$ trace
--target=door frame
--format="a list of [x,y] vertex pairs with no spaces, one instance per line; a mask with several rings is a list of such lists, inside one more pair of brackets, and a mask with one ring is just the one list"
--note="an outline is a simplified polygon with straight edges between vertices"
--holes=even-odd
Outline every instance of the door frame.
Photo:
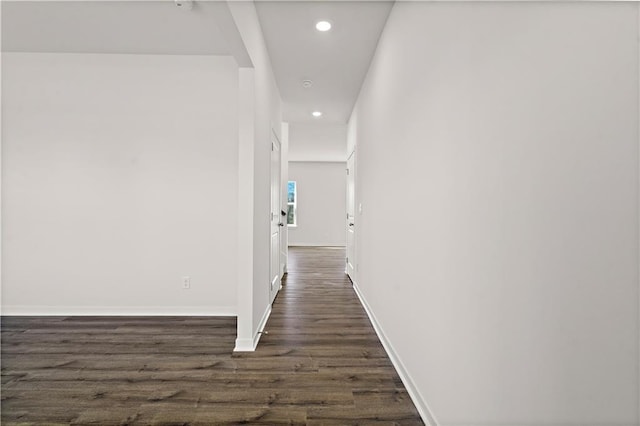
[[[354,148],[347,158],[346,165],[346,182],[347,189],[346,194],[347,198],[346,203],[346,245],[345,272],[352,282],[356,281],[357,264],[356,249],[356,235],[357,231],[356,224],[356,148]],[[351,247],[349,236],[351,233]],[[349,214],[350,210],[352,214]]]
[[[282,218],[280,213],[281,209],[281,203],[282,165],[282,145],[275,130],[272,128],[271,138],[270,188],[270,242],[269,265],[269,303],[272,304],[278,292],[281,288],[282,275],[280,266],[281,262],[281,235],[283,224]],[[277,260],[277,264],[274,272],[274,256]],[[275,178],[278,182],[273,182]],[[274,248],[274,240],[276,245]],[[274,152],[277,153],[274,157]]]

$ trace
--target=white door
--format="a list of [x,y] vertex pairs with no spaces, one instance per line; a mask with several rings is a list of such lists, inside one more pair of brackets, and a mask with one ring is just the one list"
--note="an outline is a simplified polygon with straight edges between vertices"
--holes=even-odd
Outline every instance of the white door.
[[280,191],[281,193],[280,178],[281,173],[280,166],[280,143],[274,134],[272,134],[271,153],[271,230],[270,263],[270,277],[269,290],[270,302],[272,303],[276,296],[281,286],[280,266],[280,229],[283,225],[283,221],[280,212],[281,208],[280,203]]
[[347,205],[346,219],[347,245],[346,272],[353,282],[355,279],[355,149],[349,157],[347,163]]

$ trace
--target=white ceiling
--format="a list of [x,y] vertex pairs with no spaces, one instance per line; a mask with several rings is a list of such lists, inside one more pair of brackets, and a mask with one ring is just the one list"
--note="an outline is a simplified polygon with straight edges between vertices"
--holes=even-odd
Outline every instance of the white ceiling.
[[193,10],[180,10],[172,0],[154,1],[10,1],[2,0],[2,51],[77,53],[125,53],[160,54],[200,54],[229,55],[228,45],[215,23],[216,8],[214,2],[194,2]]
[[[317,122],[330,123],[346,123],[348,120],[393,3],[385,1],[257,1],[256,6],[277,82],[284,104],[283,108],[284,120],[293,123]],[[330,32],[322,33],[314,29],[317,20],[329,20],[333,26]],[[309,89],[302,88],[302,82],[305,78],[313,81],[313,86]],[[323,117],[317,120],[311,116],[313,110],[323,111]]]
[[[284,120],[293,123],[346,123],[351,112],[393,2],[383,0],[361,1],[328,0],[278,1],[262,0],[255,3],[284,105]],[[219,1],[195,0],[192,11],[177,8],[173,0],[39,1],[2,1],[2,51],[18,52],[164,54],[195,54],[232,55],[228,31],[222,33],[220,25],[233,18],[223,16]],[[334,25],[331,31],[322,34],[315,29],[315,23],[320,19],[329,20]],[[302,82],[305,78],[314,81],[310,89],[302,88]],[[313,118],[310,113],[315,110],[323,111],[324,115],[319,119]]]

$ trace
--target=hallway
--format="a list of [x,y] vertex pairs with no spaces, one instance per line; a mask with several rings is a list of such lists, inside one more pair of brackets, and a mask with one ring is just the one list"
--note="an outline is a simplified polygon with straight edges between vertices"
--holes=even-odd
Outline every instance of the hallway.
[[2,423],[7,425],[28,422],[39,424],[199,424],[203,425],[240,423],[259,424],[346,424],[373,423],[413,425],[422,423],[407,393],[392,366],[350,284],[344,273],[344,249],[324,248],[290,248],[290,272],[273,306],[273,311],[256,352],[231,354],[235,335],[235,319],[203,317],[2,317]]
[[281,376],[279,385],[299,396],[307,394],[311,398],[304,409],[308,424],[344,424],[380,420],[388,423],[423,424],[418,414],[376,335],[344,271],[345,252],[344,248],[312,247],[289,247],[289,272],[274,305],[272,314],[265,328],[269,333],[263,336],[255,353],[245,355],[252,358],[266,359],[272,357],[283,370],[287,365],[295,367]]

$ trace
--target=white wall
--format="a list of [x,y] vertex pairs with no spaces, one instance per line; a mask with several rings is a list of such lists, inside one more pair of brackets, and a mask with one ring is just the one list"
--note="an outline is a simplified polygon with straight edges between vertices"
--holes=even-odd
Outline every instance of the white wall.
[[[0,117],[0,311],[3,303],[2,300],[2,278],[3,274],[2,269],[2,235],[3,233],[1,224],[3,223],[2,213],[3,209],[2,202],[3,198],[2,189],[1,178],[3,174],[2,169],[2,141],[4,133],[3,134],[2,125],[3,121]],[[3,68],[2,57],[3,56],[0,52],[0,105],[2,98],[2,72]],[[0,4],[0,24],[2,21],[2,8]],[[0,31],[0,46],[2,46],[2,31]],[[1,107],[0,109],[0,114],[1,116]]]
[[[252,197],[251,203],[246,203],[243,208],[252,208],[252,217],[245,212],[240,212],[246,224],[243,228],[251,227],[252,239],[251,243],[241,242],[251,252],[241,256],[238,268],[242,270],[252,269],[252,277],[246,277],[240,281],[238,290],[239,300],[238,335],[236,343],[236,350],[253,350],[259,336],[258,331],[263,327],[270,311],[269,293],[270,213],[270,192],[271,136],[273,131],[281,141],[282,121],[281,100],[255,8],[254,2],[228,2],[229,7],[252,63],[253,67],[241,69],[247,80],[241,75],[241,90],[247,85],[251,86],[247,99],[248,107],[254,112],[249,123],[241,123],[240,133],[251,130],[253,137],[250,156],[253,160],[251,188],[247,187],[240,192],[240,197]],[[239,178],[242,182],[249,176],[243,173]],[[243,111],[245,105],[240,105]]]
[[323,123],[290,123],[290,138],[289,161],[346,161],[347,157],[347,127],[345,124]]
[[346,242],[346,223],[345,219],[346,209],[346,162],[289,162],[289,180],[297,182],[297,226],[289,228],[288,244],[292,246],[344,246]]
[[350,124],[358,159],[357,192],[363,209],[358,218],[358,274],[357,285],[408,377],[423,411],[429,407],[441,425],[638,425],[638,219],[638,116],[638,5],[633,3],[585,2],[505,2],[487,3],[397,2],[390,16]]
[[346,242],[345,220],[346,204],[346,179],[345,174],[347,154],[347,126],[343,124],[317,122],[319,123],[290,123],[289,171],[290,179],[298,181],[299,194],[298,207],[298,226],[289,228],[289,245],[316,246],[344,246]]
[[[3,53],[2,86],[2,217],[2,284],[3,314],[27,313],[32,314],[234,314],[236,310],[236,269],[228,266],[236,263],[237,135],[237,67],[231,57],[183,56]],[[191,290],[181,289],[181,276],[191,276]]]

